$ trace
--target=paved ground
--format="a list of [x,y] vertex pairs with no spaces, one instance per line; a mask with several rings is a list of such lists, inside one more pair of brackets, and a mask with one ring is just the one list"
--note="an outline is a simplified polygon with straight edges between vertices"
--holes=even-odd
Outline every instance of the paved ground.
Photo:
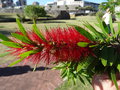
[[59,75],[59,71],[54,70],[50,70],[51,66],[47,66],[47,68],[43,67],[46,65],[42,64],[38,67],[37,68],[35,72],[32,71],[33,68],[28,65],[23,66],[20,64],[16,65],[18,66],[10,67],[6,67],[4,66],[0,67],[0,90],[53,90],[57,87],[62,83],[62,81]]

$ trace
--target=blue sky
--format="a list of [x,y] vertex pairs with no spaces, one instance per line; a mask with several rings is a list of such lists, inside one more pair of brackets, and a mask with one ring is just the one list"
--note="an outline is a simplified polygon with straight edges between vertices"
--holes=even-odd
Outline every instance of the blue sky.
[[[32,2],[36,1],[40,3],[40,5],[44,5],[48,2],[51,2],[55,0],[27,0],[27,3],[28,5],[34,3]],[[99,3],[106,1],[107,0],[85,0],[88,1]],[[13,0],[15,1],[17,0]]]

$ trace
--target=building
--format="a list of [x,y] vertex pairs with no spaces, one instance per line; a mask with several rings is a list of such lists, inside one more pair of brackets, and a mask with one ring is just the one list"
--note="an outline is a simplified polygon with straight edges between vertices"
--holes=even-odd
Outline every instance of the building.
[[16,2],[16,6],[22,6],[27,5],[27,0],[17,0]]
[[11,7],[14,5],[13,2],[13,0],[0,0],[0,8],[4,8]]
[[[66,10],[66,5],[69,8],[69,10],[76,10],[76,7],[86,7],[86,6],[90,6],[93,7],[97,11],[98,10],[98,6],[100,5],[97,3],[86,1],[85,0],[56,0],[57,1],[51,2],[46,4],[46,8],[44,9],[49,10],[51,8],[51,10],[55,10],[58,6],[60,7],[59,10]],[[52,8],[51,7],[52,7]]]
[[39,2],[33,2],[32,5],[39,5]]

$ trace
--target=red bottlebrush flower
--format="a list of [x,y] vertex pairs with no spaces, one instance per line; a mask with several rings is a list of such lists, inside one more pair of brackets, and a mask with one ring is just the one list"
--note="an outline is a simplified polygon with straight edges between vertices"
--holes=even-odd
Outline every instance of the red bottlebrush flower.
[[73,28],[71,27],[70,27],[66,29],[64,28],[65,29],[60,28],[52,29],[48,32],[46,32],[46,40],[50,42],[51,42],[51,47],[52,45],[51,51],[53,52],[51,52],[56,58],[56,62],[63,61],[78,61],[82,58],[80,57],[85,57],[91,54],[92,53],[89,47],[84,47],[86,48],[80,47],[76,44],[79,42],[86,42],[90,43],[91,41],[82,35]]
[[[36,50],[37,52],[33,54],[31,54],[24,59],[26,63],[26,61],[31,61],[35,64],[37,64],[41,61],[47,62],[45,63],[48,64],[52,62],[70,61],[78,61],[83,57],[89,56],[92,52],[90,48],[88,47],[80,47],[76,44],[79,42],[86,42],[91,43],[91,41],[82,35],[73,28],[71,27],[65,29],[59,28],[54,28],[45,32],[45,34],[43,34],[46,40],[47,41],[43,41],[36,33],[28,31],[27,34],[27,38],[29,38],[31,42],[32,43],[26,43],[19,40],[15,38],[11,38],[15,40],[12,40],[12,41],[20,44],[22,48],[10,48],[12,52],[12,54],[16,55],[16,56],[20,57],[21,54],[27,52],[27,51]],[[17,34],[23,35],[22,34],[17,32]]]

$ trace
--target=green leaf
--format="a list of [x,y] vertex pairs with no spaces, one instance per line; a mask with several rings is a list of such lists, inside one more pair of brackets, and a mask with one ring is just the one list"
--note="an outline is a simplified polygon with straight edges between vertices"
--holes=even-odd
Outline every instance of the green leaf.
[[66,68],[65,68],[61,70],[61,74],[62,78],[65,78],[67,76],[67,72]]
[[26,57],[29,56],[38,52],[37,50],[30,50],[32,51],[28,51],[19,55],[22,57]]
[[85,26],[91,31],[95,38],[100,38],[98,39],[104,40],[104,37],[102,35],[104,34],[102,34],[95,29],[92,25],[87,22],[84,22],[83,26],[84,25]]
[[0,53],[0,57],[3,57],[9,54],[10,54],[10,52],[6,52],[1,54]]
[[97,16],[97,20],[100,26],[100,30],[101,29],[103,33],[107,38],[108,35],[109,37],[108,32],[104,27],[102,20]]
[[90,48],[96,47],[100,44],[95,44],[97,45],[89,45]]
[[27,31],[26,33],[25,29],[18,18],[17,17],[16,21],[20,30],[21,31],[23,35],[27,36]]
[[13,62],[12,63],[8,65],[10,67],[14,65],[19,63],[20,62],[24,60],[24,58],[22,58],[18,60]]
[[120,23],[118,23],[118,29],[115,33],[115,37],[120,36]]
[[108,61],[108,55],[109,57],[108,52],[108,48],[105,46],[104,46],[101,51],[100,54],[100,56],[99,56],[102,64],[105,66],[107,65]]
[[113,26],[113,22],[112,24],[113,20],[112,22],[112,17],[110,17],[110,27],[112,35],[116,34],[115,33]]
[[102,62],[103,66],[107,66],[107,60],[106,60],[102,58],[101,59],[101,64]]
[[30,44],[32,41],[26,37],[18,34],[16,33],[12,33],[11,35],[16,38],[22,41],[23,42]]
[[46,41],[45,37],[44,37],[36,25],[35,23],[33,26],[33,30],[42,40]]
[[91,57],[87,57],[87,58],[78,64],[77,68],[77,72],[78,72],[84,68],[87,68],[92,62],[93,64],[94,59]]
[[113,68],[110,73],[111,78],[115,85],[117,90],[119,90],[116,78],[116,74]]
[[79,26],[75,25],[72,25],[78,32],[89,39],[89,40],[94,41],[95,41],[94,37],[87,31],[83,28]]
[[120,64],[118,64],[117,68],[119,71],[120,73]]
[[81,47],[87,47],[89,44],[90,43],[84,42],[78,42],[77,45]]
[[9,47],[18,48],[22,48],[20,44],[8,41],[2,41],[1,43]]
[[10,39],[4,35],[0,33],[0,39],[4,40],[5,41],[10,41]]
[[105,46],[105,48],[104,46],[100,53],[100,59],[103,65],[106,66],[111,66],[116,63],[117,56],[116,55],[114,48]]
[[80,76],[78,76],[79,80],[85,85],[84,79]]

